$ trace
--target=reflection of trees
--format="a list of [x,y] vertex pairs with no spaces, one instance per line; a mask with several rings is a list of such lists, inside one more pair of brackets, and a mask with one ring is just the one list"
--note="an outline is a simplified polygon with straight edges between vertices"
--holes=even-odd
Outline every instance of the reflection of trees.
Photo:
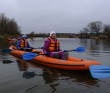
[[80,44],[86,48],[86,49],[91,50],[97,50],[101,49],[102,50],[106,50],[103,48],[107,48],[108,49],[109,48],[110,49],[109,47],[110,43],[110,41],[105,39],[80,39]]
[[102,54],[102,52],[109,51],[110,51],[110,47],[109,49],[110,45],[110,41],[109,41],[105,39],[80,39],[80,42],[81,46],[84,46],[86,50],[85,49],[86,53],[90,53],[92,55],[97,55],[98,56]]
[[99,48],[100,44],[100,40],[90,39],[80,39],[80,41],[81,45],[85,47],[86,49],[91,50],[92,49],[93,50],[97,50]]
[[104,40],[103,41],[103,50],[106,51],[110,51],[110,40],[106,39]]
[[10,45],[16,46],[16,43],[18,42],[13,42],[11,45],[10,42],[7,40],[1,40],[0,43],[1,43],[0,46],[0,51],[2,51],[2,49],[7,49],[11,46]]

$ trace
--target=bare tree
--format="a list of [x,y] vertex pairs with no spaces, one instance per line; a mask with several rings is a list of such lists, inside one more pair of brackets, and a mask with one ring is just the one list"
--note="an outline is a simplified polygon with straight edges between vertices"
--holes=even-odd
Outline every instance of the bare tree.
[[31,38],[32,37],[36,34],[35,33],[33,30],[30,34]]
[[88,24],[89,31],[92,33],[96,33],[98,35],[101,30],[103,26],[103,23],[100,21],[94,21],[96,22],[92,22]]
[[104,28],[104,33],[110,33],[110,25],[105,25]]
[[103,23],[100,21],[97,21],[89,23],[86,27],[83,28],[83,32],[89,33],[92,34],[96,33],[98,35],[101,30],[103,26]]
[[20,28],[17,23],[14,19],[10,19],[6,17],[2,12],[0,15],[0,34],[3,35],[12,35],[13,36],[22,34],[21,33],[21,32]]
[[104,27],[104,31],[103,31],[106,36],[110,37],[110,25],[105,25]]

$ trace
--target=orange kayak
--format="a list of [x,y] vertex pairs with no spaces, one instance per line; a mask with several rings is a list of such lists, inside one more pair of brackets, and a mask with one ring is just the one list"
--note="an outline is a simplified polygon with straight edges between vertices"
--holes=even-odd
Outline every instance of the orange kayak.
[[[48,57],[44,55],[39,55],[42,54],[43,54],[43,52],[39,50],[32,50],[32,52],[37,52],[35,53],[40,52],[40,54],[34,58],[30,60],[32,62],[47,66],[60,69],[67,70],[74,70],[72,71],[77,70],[89,70],[89,66],[92,65],[102,65],[100,63],[94,60],[88,60],[77,58],[71,57],[69,56],[67,60],[63,60],[54,58]],[[29,52],[18,50],[16,50],[16,47],[12,46],[8,49],[13,49],[13,51],[10,51],[10,54],[16,56],[20,58],[22,58],[22,55],[25,53],[29,53]]]
[[17,41],[17,39],[8,39],[8,41]]

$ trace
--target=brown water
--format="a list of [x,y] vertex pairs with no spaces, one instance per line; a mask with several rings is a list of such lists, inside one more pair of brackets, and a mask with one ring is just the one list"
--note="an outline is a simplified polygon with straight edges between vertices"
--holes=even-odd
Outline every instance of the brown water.
[[[24,61],[13,56],[8,53],[4,53],[0,52],[0,93],[45,93],[86,93],[110,93],[109,87],[110,85],[110,78],[102,79],[93,79],[89,71],[82,71],[84,72],[78,71],[66,71],[52,68],[43,66],[36,64],[31,63],[26,61]],[[87,59],[91,60],[95,59],[101,63],[103,65],[105,65],[110,66],[110,40],[103,40],[87,39],[83,39],[65,38],[61,38],[59,39],[62,50],[71,50],[81,46],[86,48],[84,49],[87,50],[83,53],[71,52],[69,52],[69,55],[75,57],[83,59]],[[33,41],[29,39],[28,40],[31,46],[34,47],[42,47],[44,43],[44,39],[40,38],[35,38]],[[16,42],[0,41],[1,43],[0,47],[0,51],[4,50],[2,49],[7,49],[12,45],[16,45]]]

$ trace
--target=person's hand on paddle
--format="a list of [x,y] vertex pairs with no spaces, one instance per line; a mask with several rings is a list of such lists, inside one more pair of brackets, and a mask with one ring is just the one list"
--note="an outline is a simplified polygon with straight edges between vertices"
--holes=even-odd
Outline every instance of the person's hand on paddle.
[[25,50],[23,48],[19,48],[19,50]]
[[31,49],[43,49],[43,47],[39,47],[37,48],[31,47]]
[[24,48],[20,48],[19,46],[18,50],[24,50]]
[[20,48],[20,50],[26,51],[28,49],[26,48]]
[[49,52],[45,52],[44,54],[47,55],[49,55]]
[[67,50],[64,50],[64,52],[67,52]]
[[18,47],[18,51],[19,50],[22,48]]
[[43,49],[43,47],[40,47],[40,49]]

